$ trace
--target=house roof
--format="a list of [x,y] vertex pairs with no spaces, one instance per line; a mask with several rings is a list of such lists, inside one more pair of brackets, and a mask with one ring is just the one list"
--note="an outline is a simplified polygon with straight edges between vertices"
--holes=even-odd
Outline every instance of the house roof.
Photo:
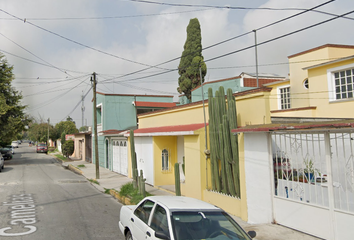
[[347,60],[354,59],[354,55],[350,55],[352,56],[348,56],[346,57],[340,58],[330,61],[315,65],[303,68],[303,70],[306,70],[315,68],[331,64]]
[[124,133],[128,131],[126,130],[120,130],[114,129],[111,129],[107,130],[101,131],[98,133],[104,136],[120,135],[123,136]]
[[288,131],[318,131],[341,130],[350,128],[354,132],[354,118],[353,120],[333,121],[316,122],[298,123],[283,123],[273,124],[251,125],[230,130],[232,133],[259,132],[265,132]]
[[[199,101],[198,101],[186,104],[176,106],[169,108],[164,109],[160,109],[150,112],[138,114],[138,116],[140,116],[154,114],[161,112],[163,112],[177,109],[181,109],[193,106],[194,105],[200,105],[202,104],[202,100],[201,100]],[[233,96],[238,97],[242,96],[259,92],[269,92],[273,89],[269,87],[267,87],[261,86],[261,87],[248,90],[235,93],[233,93]],[[204,102],[207,103],[208,103],[208,99],[205,99]]]
[[108,93],[97,92],[97,94],[99,94],[109,96],[130,96],[135,97],[133,96],[140,97],[168,97],[172,98],[175,96],[171,95],[147,95],[131,94],[106,94]]
[[90,135],[93,133],[91,131],[87,131],[85,132],[81,132],[73,134],[76,136],[81,135]]
[[135,106],[140,107],[156,107],[161,108],[172,107],[176,106],[176,103],[160,102],[151,102],[139,101],[135,101]]
[[288,56],[288,59],[305,54],[311,52],[324,48],[328,47],[337,48],[349,48],[354,49],[354,46],[352,45],[348,45],[332,44],[324,44],[326,45],[319,46],[305,51]]
[[[191,135],[195,135],[194,131],[195,131],[204,127],[204,123],[199,123],[195,124],[179,125],[158,127],[146,128],[138,129],[134,130],[134,136],[172,136]],[[129,136],[129,133],[127,133],[123,136]]]
[[[258,77],[261,78],[272,78],[272,79],[276,78],[280,78],[281,79],[286,77],[283,77],[277,74],[271,73],[258,73]],[[243,72],[239,75],[248,75],[255,78],[257,77],[257,73],[253,73]]]

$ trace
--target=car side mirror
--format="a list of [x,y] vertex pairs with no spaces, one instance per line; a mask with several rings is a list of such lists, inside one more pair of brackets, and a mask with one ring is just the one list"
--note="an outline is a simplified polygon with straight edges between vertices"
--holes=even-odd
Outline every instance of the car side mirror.
[[248,231],[248,234],[252,239],[256,237],[256,232],[252,230],[253,231]]
[[156,231],[155,233],[155,237],[160,239],[169,240],[170,240],[170,237],[165,234],[165,233],[160,231]]

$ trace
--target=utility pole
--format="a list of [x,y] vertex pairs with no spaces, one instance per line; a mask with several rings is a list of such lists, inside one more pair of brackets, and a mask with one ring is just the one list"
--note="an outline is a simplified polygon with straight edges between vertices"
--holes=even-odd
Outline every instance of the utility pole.
[[47,133],[48,138],[47,143],[47,147],[49,147],[49,138],[50,140],[49,135],[49,130],[50,118],[47,119],[48,123],[48,135]]
[[258,71],[258,61],[257,46],[257,37],[256,30],[253,30],[253,31],[255,34],[255,55],[256,67],[256,71],[257,85],[257,89],[259,86]]
[[207,133],[206,118],[205,111],[204,96],[203,85],[202,76],[201,63],[199,66],[200,77],[201,85],[202,98],[203,108],[204,121],[205,135],[205,151],[204,151],[206,158],[206,187],[208,190],[208,171],[207,167],[208,163],[207,162],[208,156],[210,152],[208,149]]
[[96,175],[96,179],[99,179],[99,166],[98,147],[98,142],[97,125],[97,121],[96,98],[96,83],[97,85],[96,78],[96,74],[94,71],[93,76],[91,76],[91,81],[93,85],[93,101],[94,121],[93,126],[94,124],[94,140],[95,158]]
[[83,91],[82,92],[82,108],[81,106],[82,114],[82,126],[84,126],[84,113],[85,109],[84,102],[85,97]]

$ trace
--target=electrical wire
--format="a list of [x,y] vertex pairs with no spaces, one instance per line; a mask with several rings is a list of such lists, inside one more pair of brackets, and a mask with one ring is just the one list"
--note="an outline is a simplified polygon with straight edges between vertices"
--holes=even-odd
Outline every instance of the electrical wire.
[[[199,9],[195,10],[186,11],[174,12],[160,13],[133,15],[114,16],[100,17],[76,17],[56,18],[26,18],[26,20],[37,21],[45,21],[64,20],[97,20],[116,19],[133,18],[144,17],[159,16],[163,15],[167,15],[180,14],[196,12],[211,10],[209,9]],[[9,18],[0,18],[0,19],[5,20],[15,20],[17,19]]]
[[9,38],[2,33],[0,31],[0,35],[2,36],[17,46],[34,56],[47,64],[56,69],[66,74],[67,75],[72,76],[65,71],[61,69],[60,69],[47,61],[46,61],[42,58],[33,53],[19,44]]
[[33,111],[41,108],[50,104],[64,96],[74,89],[78,87],[80,85],[84,83],[84,81],[88,80],[86,79],[85,79],[78,84],[74,86],[74,87],[67,91],[63,94],[59,96],[57,96],[47,101],[41,105],[36,107],[34,109],[30,109]]
[[[37,64],[48,67],[53,68],[53,66],[39,62],[26,58],[22,57],[17,55],[1,49],[0,48],[0,52],[6,53],[7,54],[24,60],[27,61]],[[59,68],[65,71],[66,72],[78,73],[83,74],[89,74],[86,72],[81,72],[67,69],[63,68]]]
[[[83,47],[90,49],[103,54],[109,56],[125,61],[136,64],[149,67],[153,67],[152,66],[144,63],[142,63],[125,58],[109,53],[104,51],[87,45],[74,40],[68,38],[59,34],[39,26],[31,22],[26,20],[27,19],[22,19],[2,9],[0,9],[0,12],[2,12],[15,18],[19,20],[29,24],[44,31],[71,42]],[[169,69],[157,67],[156,68],[164,70],[168,70]]]
[[[294,14],[290,16],[277,21],[266,25],[256,29],[256,30],[260,30],[274,25],[305,13],[328,4],[336,0],[330,0],[326,2],[318,5],[309,9],[307,9],[302,12]],[[174,61],[181,59],[182,55],[181,57],[177,57],[172,59],[153,66],[151,67],[146,68],[123,75],[115,79],[121,78],[135,74],[150,69],[154,67],[160,66]],[[244,33],[228,39],[222,41],[201,49],[204,50],[217,46],[236,39],[247,35],[253,32],[254,31],[251,31]],[[194,55],[194,52],[189,53]],[[171,71],[169,71],[164,72],[167,73]],[[187,56],[189,55],[184,55]]]
[[[80,99],[80,100],[69,114],[65,115],[68,116],[70,116],[76,109],[80,104],[82,101],[82,99]],[[83,97],[84,99],[86,97],[93,87],[92,85],[91,87],[86,93]],[[67,117],[65,117],[60,121],[62,121]]]

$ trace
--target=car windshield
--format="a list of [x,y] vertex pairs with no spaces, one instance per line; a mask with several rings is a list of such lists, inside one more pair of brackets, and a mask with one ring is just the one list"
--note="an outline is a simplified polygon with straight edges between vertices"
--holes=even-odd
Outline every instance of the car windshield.
[[228,215],[224,212],[216,211],[203,211],[193,212],[187,211],[183,212],[179,211],[177,212],[172,212],[172,223],[174,231],[174,235],[176,240],[198,240],[202,239],[225,240],[251,240],[248,236],[234,220]]
[[46,144],[41,143],[39,144],[37,145],[39,146],[46,146]]

